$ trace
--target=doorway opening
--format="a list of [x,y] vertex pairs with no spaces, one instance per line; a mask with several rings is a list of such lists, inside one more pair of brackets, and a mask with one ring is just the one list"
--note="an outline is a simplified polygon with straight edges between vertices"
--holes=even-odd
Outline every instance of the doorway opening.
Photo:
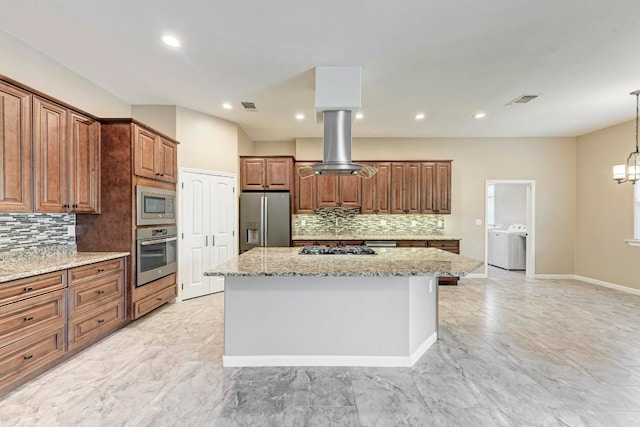
[[488,277],[510,271],[514,272],[523,271],[526,278],[534,278],[535,271],[535,180],[487,180],[485,195],[485,270]]

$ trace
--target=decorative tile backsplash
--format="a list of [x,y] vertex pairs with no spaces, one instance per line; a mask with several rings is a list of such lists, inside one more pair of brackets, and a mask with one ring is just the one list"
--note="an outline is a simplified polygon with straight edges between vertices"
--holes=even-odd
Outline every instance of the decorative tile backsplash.
[[442,215],[415,214],[407,215],[390,215],[377,214],[373,215],[359,214],[359,208],[318,208],[315,214],[299,214],[293,215],[292,226],[292,235],[308,235],[333,233],[342,234],[396,234],[401,235],[411,233],[436,236],[444,234],[444,219]]
[[75,226],[75,214],[17,213],[0,213],[0,256],[10,253],[45,249],[50,250],[57,246],[75,249],[75,238],[68,235],[68,226]]

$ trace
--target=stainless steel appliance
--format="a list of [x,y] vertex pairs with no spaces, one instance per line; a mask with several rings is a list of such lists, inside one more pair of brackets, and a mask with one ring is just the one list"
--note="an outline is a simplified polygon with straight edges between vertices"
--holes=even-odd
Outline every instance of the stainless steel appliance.
[[286,247],[290,246],[290,196],[288,192],[243,192],[240,197],[240,224],[241,230],[240,251],[244,252],[255,247],[266,246],[274,247],[275,246]]
[[174,225],[170,227],[144,228],[136,230],[136,241],[137,245],[136,256],[137,273],[136,276],[136,287],[142,286],[148,283],[168,275],[176,272],[177,266],[177,229]]
[[177,196],[175,191],[138,185],[136,188],[136,204],[137,218],[136,223],[138,226],[145,225],[171,224],[176,224],[175,202]]

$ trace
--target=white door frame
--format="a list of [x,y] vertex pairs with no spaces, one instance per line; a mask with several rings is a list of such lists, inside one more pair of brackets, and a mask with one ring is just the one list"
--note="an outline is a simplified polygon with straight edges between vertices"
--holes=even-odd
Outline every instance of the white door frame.
[[488,230],[489,226],[487,221],[488,217],[488,186],[491,184],[519,184],[527,186],[527,214],[526,212],[527,224],[526,253],[526,264],[525,277],[530,278],[535,278],[535,234],[536,230],[535,221],[535,180],[498,180],[493,179],[486,180],[485,189],[485,230],[484,234],[485,248],[485,254],[484,261],[485,271],[488,277]]
[[[232,178],[234,183],[234,188],[238,190],[238,176],[236,174],[191,168],[179,167],[178,170],[177,193],[177,201],[176,205],[179,206],[177,214],[178,233],[179,237],[183,226],[181,213],[182,207],[181,202],[182,204],[181,196],[183,177],[185,172],[198,173],[213,176],[218,176]],[[234,253],[238,254],[238,229],[239,219],[238,204],[234,203],[234,227],[233,231],[236,238],[234,240]],[[182,281],[181,272],[182,270],[178,263],[178,271],[177,280],[178,294],[176,298],[176,302],[182,302]],[[178,259],[179,261],[183,248],[183,241],[180,237],[178,240]],[[238,195],[236,190],[236,200]]]

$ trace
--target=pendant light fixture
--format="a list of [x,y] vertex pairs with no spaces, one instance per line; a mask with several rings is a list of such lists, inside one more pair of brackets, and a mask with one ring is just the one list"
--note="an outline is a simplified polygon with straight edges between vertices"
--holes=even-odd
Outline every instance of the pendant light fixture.
[[630,95],[636,95],[636,112],[635,147],[635,151],[628,156],[626,164],[621,164],[613,166],[613,178],[618,184],[626,182],[630,182],[633,184],[640,179],[640,156],[638,140],[638,124],[639,118],[640,96],[640,89],[630,93]]

